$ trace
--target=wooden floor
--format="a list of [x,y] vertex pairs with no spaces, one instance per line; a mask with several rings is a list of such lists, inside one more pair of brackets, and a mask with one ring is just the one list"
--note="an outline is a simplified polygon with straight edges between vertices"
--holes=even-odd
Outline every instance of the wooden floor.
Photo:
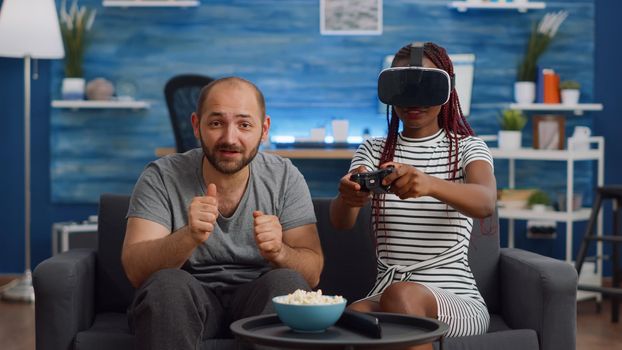
[[[598,314],[595,301],[582,301],[578,303],[577,311],[578,315],[577,322],[577,350],[612,349],[622,349],[622,321],[616,324],[610,323],[610,303],[605,299],[602,304],[602,311]],[[35,350],[34,304],[0,302],[0,350]],[[10,281],[5,277],[0,277],[0,287]]]

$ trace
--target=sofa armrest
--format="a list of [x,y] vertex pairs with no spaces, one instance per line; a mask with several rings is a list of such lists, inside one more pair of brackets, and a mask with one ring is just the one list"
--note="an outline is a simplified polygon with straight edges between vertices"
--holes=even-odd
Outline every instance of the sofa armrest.
[[96,254],[94,250],[78,249],[60,254],[47,259],[39,264],[34,271],[33,277],[36,305],[35,309],[36,341],[37,350],[64,350],[73,349],[73,342],[77,332],[87,329],[92,325],[95,305],[94,295],[95,267]]
[[537,332],[541,350],[564,349],[575,349],[576,343],[576,294],[578,279],[577,273],[573,266],[563,261],[518,249],[502,248],[500,256],[500,271],[502,307],[503,318],[510,327],[515,329],[522,328],[533,329]]

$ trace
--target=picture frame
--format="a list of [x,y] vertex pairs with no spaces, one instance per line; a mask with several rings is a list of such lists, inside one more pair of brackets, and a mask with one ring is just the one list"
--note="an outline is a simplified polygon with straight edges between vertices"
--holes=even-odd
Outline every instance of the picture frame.
[[383,19],[382,10],[383,4],[382,0],[320,0],[320,33],[323,35],[381,35],[383,28],[382,17]]
[[554,150],[563,150],[565,141],[565,117],[562,115],[537,115],[533,117],[533,149]]

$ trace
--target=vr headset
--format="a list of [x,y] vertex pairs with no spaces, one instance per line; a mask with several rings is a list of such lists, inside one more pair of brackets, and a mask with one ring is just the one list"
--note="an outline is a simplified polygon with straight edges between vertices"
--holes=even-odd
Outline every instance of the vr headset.
[[427,68],[422,66],[423,52],[423,43],[414,43],[411,45],[410,62],[409,67],[394,67],[382,70],[378,79],[378,97],[384,104],[401,107],[424,107],[442,105],[446,103],[449,99],[451,91],[454,87],[454,78],[449,76],[447,72],[441,69],[435,68]]

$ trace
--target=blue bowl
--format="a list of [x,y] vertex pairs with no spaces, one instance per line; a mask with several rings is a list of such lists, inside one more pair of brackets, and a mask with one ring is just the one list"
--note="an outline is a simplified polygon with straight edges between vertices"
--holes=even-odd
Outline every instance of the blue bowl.
[[277,296],[272,299],[275,310],[280,320],[294,331],[310,333],[317,333],[322,332],[336,323],[341,316],[346,306],[346,299],[342,303],[332,304],[300,305],[283,303],[285,296]]

